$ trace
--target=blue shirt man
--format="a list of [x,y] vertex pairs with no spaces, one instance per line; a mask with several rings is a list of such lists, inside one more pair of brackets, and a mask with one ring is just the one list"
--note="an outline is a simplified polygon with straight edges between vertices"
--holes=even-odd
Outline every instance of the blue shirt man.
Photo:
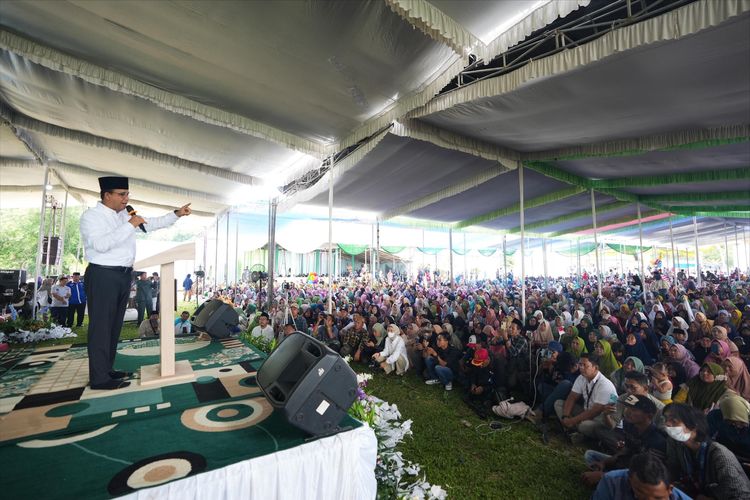
[[67,312],[67,317],[66,326],[71,328],[75,325],[77,327],[81,327],[83,322],[86,306],[87,299],[84,287],[84,283],[81,280],[80,272],[74,272],[71,276],[71,280],[66,284],[71,290]]

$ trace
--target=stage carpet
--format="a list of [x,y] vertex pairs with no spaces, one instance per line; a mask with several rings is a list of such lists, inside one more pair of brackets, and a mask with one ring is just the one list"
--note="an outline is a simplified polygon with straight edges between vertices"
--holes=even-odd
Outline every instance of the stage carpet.
[[[307,490],[306,498],[373,498],[375,485],[373,474],[376,444],[373,433],[348,417],[342,424],[352,430],[310,442],[307,435],[287,423],[266,401],[256,383],[255,372],[265,359],[264,354],[236,339],[204,342],[193,337],[176,339],[177,360],[189,360],[196,380],[172,385],[141,387],[136,373],[130,387],[114,391],[95,391],[87,387],[88,375],[86,345],[16,349],[0,357],[0,459],[4,479],[3,496],[7,498],[107,498],[129,494],[144,498],[294,498]],[[118,347],[115,369],[137,372],[140,366],[159,363],[159,340],[123,341]]]

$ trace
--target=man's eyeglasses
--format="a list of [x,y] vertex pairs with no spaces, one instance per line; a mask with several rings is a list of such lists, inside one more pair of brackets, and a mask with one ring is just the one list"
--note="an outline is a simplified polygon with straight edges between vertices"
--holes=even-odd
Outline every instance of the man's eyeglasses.
[[114,191],[110,191],[111,194],[121,197],[125,197],[129,195],[129,191],[120,191],[122,192]]

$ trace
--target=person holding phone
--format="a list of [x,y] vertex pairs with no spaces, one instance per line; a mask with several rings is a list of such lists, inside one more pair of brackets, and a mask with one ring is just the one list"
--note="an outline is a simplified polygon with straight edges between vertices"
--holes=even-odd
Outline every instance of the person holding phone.
[[179,318],[175,319],[174,327],[174,331],[176,335],[184,334],[188,334],[192,332],[192,325],[190,321],[190,313],[187,311],[183,311]]

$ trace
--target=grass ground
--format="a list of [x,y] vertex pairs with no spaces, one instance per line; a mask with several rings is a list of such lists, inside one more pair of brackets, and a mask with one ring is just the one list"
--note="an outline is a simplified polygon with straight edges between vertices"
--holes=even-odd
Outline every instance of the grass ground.
[[[406,439],[400,448],[406,458],[421,465],[429,483],[442,485],[453,499],[562,499],[569,500],[590,498],[591,491],[585,488],[578,479],[585,467],[582,458],[584,449],[570,445],[558,435],[552,434],[549,446],[542,443],[539,433],[533,425],[525,421],[514,422],[503,420],[504,426],[501,430],[493,430],[462,402],[460,387],[446,393],[441,386],[427,386],[413,372],[403,377],[386,376],[379,372],[369,383],[370,392],[381,399],[397,404],[403,418],[412,420],[413,437]],[[74,329],[77,338],[46,341],[38,345],[52,345],[87,342],[87,319],[82,327]],[[121,339],[137,338],[137,325],[132,322],[124,324]],[[195,303],[178,302],[178,311],[195,309]],[[470,428],[461,422],[469,422]]]
[[[369,383],[372,394],[398,406],[403,418],[412,420],[413,438],[405,440],[402,449],[406,458],[421,465],[429,482],[444,486],[451,499],[586,499],[592,493],[579,482],[580,473],[585,469],[582,457],[584,449],[571,446],[558,435],[551,434],[550,445],[543,444],[536,428],[529,422],[503,420],[504,428],[494,431],[461,400],[461,392],[457,386],[450,392],[444,391],[441,385],[426,386],[413,372],[401,378],[376,374]],[[469,422],[471,427],[464,426],[462,420]]]

